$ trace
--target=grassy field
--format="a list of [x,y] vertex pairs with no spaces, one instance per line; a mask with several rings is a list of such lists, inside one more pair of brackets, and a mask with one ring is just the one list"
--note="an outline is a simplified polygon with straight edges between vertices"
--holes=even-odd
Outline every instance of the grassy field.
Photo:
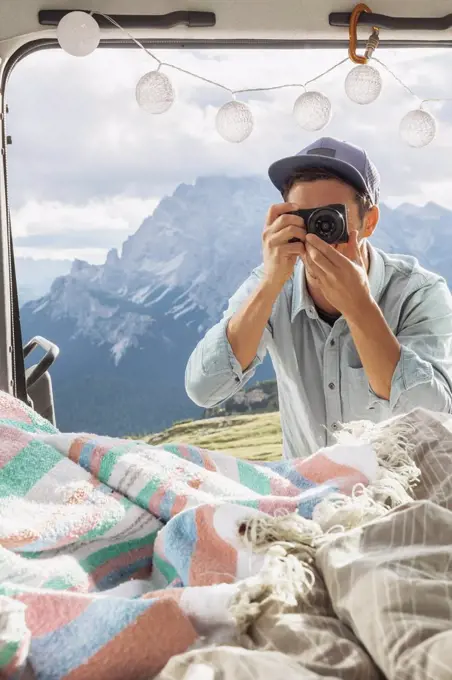
[[207,449],[221,451],[242,458],[250,460],[274,460],[281,457],[282,444],[279,412],[258,414],[220,417],[202,420],[178,422],[166,431],[139,438],[153,445],[165,443],[183,443],[195,445]]

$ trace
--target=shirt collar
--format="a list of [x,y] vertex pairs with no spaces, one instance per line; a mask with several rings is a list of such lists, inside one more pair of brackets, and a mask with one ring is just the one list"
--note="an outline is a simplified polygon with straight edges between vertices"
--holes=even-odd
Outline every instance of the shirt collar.
[[291,321],[293,322],[296,317],[301,311],[306,309],[309,305],[314,305],[307,289],[304,264],[299,259],[295,267],[293,278],[292,303],[291,314]]
[[368,250],[370,263],[368,276],[369,284],[372,296],[377,303],[379,303],[383,290],[385,281],[385,263],[382,254],[368,243]]
[[[292,306],[291,304],[291,321],[293,322],[297,315],[302,311],[315,306],[307,288],[304,266],[300,259],[296,265],[293,277]],[[373,297],[378,304],[384,287],[385,267],[383,258],[380,252],[367,243],[370,263],[368,277],[370,289]]]

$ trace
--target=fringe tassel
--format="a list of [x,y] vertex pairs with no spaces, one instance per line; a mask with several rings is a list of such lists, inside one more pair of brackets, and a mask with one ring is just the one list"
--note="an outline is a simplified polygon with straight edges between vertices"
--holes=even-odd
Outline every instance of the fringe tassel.
[[[345,444],[351,438],[366,441],[371,445],[376,455],[379,466],[379,482],[383,479],[386,481],[393,480],[402,486],[407,493],[419,482],[420,471],[413,460],[413,453],[416,446],[415,439],[416,429],[412,426],[397,420],[392,420],[381,423],[373,423],[369,421],[358,421],[343,425],[337,436],[338,441]],[[399,504],[396,491],[394,498],[394,506]]]
[[[346,531],[359,526],[383,516],[390,508],[384,503],[374,500],[372,492],[367,488],[360,484],[355,486],[351,496],[349,496],[339,493],[332,494],[322,501],[315,507],[313,515],[314,520],[319,524],[325,533],[332,533],[338,530]],[[322,542],[324,537],[319,537]]]
[[311,590],[316,580],[312,566],[315,555],[315,540],[322,535],[322,530],[314,521],[305,519],[293,512],[284,515],[276,516],[254,517],[239,526],[239,532],[246,547],[256,553],[266,552],[266,558],[263,566],[258,575],[244,581],[241,585],[230,607],[230,611],[236,622],[239,634],[244,634],[253,621],[258,617],[270,598],[279,600],[287,606],[297,606]]
[[378,478],[366,488],[362,483],[355,486],[351,496],[338,493],[332,494],[316,505],[312,521],[293,513],[253,518],[239,525],[239,534],[250,551],[267,553],[264,566],[258,575],[243,581],[231,606],[231,613],[237,623],[239,634],[243,634],[260,614],[269,597],[276,598],[288,605],[297,605],[306,600],[315,582],[314,563],[316,548],[333,538],[338,531],[343,532],[360,526],[385,515],[389,510],[412,500],[411,490],[419,480],[420,473],[411,456],[415,446],[413,440],[414,428],[395,420],[380,424],[375,424],[369,421],[357,421],[343,426],[337,437],[339,443],[366,441],[372,446],[379,464]]

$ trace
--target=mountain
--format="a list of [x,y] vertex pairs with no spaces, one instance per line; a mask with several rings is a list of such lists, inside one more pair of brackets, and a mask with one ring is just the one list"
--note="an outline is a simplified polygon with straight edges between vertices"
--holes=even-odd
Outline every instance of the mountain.
[[15,261],[18,286],[19,303],[22,305],[28,301],[37,299],[47,294],[55,278],[69,273],[71,266],[71,260],[34,259],[30,257],[16,257]]
[[384,205],[381,206],[381,214],[380,223],[372,239],[374,245],[388,252],[409,254],[415,256],[423,266],[442,275],[452,288],[452,211],[433,203],[429,203],[422,207],[404,204],[396,209],[390,209]]
[[[177,419],[202,415],[202,411],[189,400],[184,390],[184,372],[189,355],[203,332],[219,318],[228,298],[260,259],[261,229],[269,201],[277,198],[261,178],[230,179],[213,177],[200,179],[193,185],[180,185],[171,197],[164,198],[154,212],[124,244],[121,253],[111,249],[104,265],[91,265],[76,259],[69,274],[55,280],[49,293],[38,301],[28,303],[20,310],[24,340],[39,333],[60,345],[61,353],[52,371],[58,422],[61,429],[95,431],[116,435],[162,430]],[[261,377],[271,377],[272,371],[268,363],[260,373]]]
[[[47,295],[23,306],[21,313],[24,339],[39,333],[60,345],[61,353],[52,371],[58,422],[61,429],[93,431],[116,435],[163,430],[176,420],[201,416],[202,412],[184,394],[184,371],[188,357],[203,332],[220,317],[228,298],[260,260],[262,227],[269,204],[280,199],[267,180],[259,177],[236,178],[208,177],[198,179],[194,185],[180,185],[172,195],[163,199],[154,212],[123,245],[121,253],[111,250],[103,266],[75,260],[69,273],[56,279]],[[373,239],[374,244],[388,251],[410,253],[418,257],[422,264],[452,278],[452,252],[444,245],[452,242],[452,213],[432,203],[422,208],[406,205],[394,210],[382,206],[381,223]],[[274,375],[268,361],[255,376],[264,381]]]

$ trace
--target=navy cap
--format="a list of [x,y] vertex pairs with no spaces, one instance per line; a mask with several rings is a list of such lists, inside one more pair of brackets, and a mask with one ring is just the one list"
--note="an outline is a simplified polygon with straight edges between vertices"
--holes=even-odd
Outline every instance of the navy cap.
[[364,150],[352,144],[332,138],[325,137],[318,140],[307,147],[294,156],[282,159],[272,164],[269,169],[269,177],[278,190],[282,193],[290,179],[297,171],[305,169],[323,169],[332,172],[358,190],[366,193],[374,205],[378,204],[380,196],[380,177],[376,168]]

